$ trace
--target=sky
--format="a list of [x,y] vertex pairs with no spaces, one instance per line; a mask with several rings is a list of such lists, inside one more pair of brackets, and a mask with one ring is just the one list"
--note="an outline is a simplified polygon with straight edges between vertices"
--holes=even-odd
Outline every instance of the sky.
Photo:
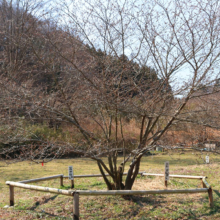
[[[72,31],[77,30],[77,33],[85,43],[92,43],[96,48],[100,48],[112,54],[116,53],[119,55],[123,53],[123,43],[125,47],[124,52],[127,56],[131,58],[139,54],[134,61],[141,61],[142,65],[146,62],[147,65],[157,69],[156,60],[148,57],[149,47],[142,37],[143,33],[140,30],[150,30],[146,33],[147,39],[154,38],[155,43],[160,51],[161,58],[165,60],[168,46],[163,51],[163,45],[172,38],[172,29],[165,15],[167,9],[169,11],[171,20],[175,25],[180,40],[183,46],[189,46],[189,42],[183,40],[190,40],[190,33],[183,29],[183,23],[184,16],[188,17],[194,30],[198,29],[197,23],[201,25],[204,23],[197,21],[197,16],[201,20],[203,15],[198,14],[198,9],[191,8],[190,5],[196,6],[196,1],[164,1],[164,5],[167,7],[165,11],[161,7],[154,5],[154,1],[136,0],[116,0],[112,1],[90,0],[81,0],[69,1],[61,0],[54,3],[56,1],[42,1],[26,0],[19,3],[22,4],[28,4],[30,9],[36,11],[36,14],[45,18],[50,17],[54,17],[60,25],[68,25]],[[184,64],[174,75],[169,81],[174,91],[188,83],[192,75],[192,70]],[[181,56],[179,49],[174,48],[168,60],[171,63],[176,57]],[[182,10],[185,10],[183,15],[180,11],[175,9],[175,2],[182,2]],[[214,70],[209,76],[209,80],[214,79],[218,73],[218,70]],[[62,8],[61,12],[50,14],[57,6]],[[124,32],[124,41],[122,44],[122,28],[121,24],[123,24]],[[43,7],[44,2],[49,2],[49,6]],[[166,61],[161,62],[158,56],[158,61],[160,65]],[[170,12],[179,12],[178,16]],[[198,40],[205,40],[198,35]],[[142,45],[139,52],[140,42]],[[212,0],[208,1],[200,2],[212,2]],[[175,44],[176,40],[171,43]]]

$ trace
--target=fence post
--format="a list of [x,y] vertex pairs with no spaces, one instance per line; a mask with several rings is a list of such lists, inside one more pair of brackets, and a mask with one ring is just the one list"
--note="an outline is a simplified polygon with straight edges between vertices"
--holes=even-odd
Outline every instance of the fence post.
[[213,207],[213,194],[211,186],[208,190],[209,202],[210,207]]
[[73,220],[79,220],[79,193],[74,193],[73,200]]
[[74,187],[74,180],[75,179],[71,180],[71,189],[75,188]]
[[9,192],[10,202],[10,206],[14,206],[14,186],[9,185]]
[[64,186],[63,183],[63,174],[60,178],[60,186]]
[[203,183],[203,179],[201,180],[202,186],[202,188],[207,188],[204,182]]

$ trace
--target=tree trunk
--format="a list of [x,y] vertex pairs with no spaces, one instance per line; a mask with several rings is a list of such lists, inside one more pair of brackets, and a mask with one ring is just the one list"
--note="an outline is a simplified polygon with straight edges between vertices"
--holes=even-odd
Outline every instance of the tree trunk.
[[126,179],[125,184],[125,188],[123,189],[127,190],[131,190],[137,175],[139,171],[140,165],[140,163],[142,155],[140,156],[133,161],[130,165],[130,166]]

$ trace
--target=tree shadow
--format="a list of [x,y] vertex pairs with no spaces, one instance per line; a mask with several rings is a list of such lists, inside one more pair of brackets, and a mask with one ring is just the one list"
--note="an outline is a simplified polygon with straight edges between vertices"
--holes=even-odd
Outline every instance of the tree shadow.
[[132,196],[123,197],[124,199],[132,201],[136,203],[141,206],[146,206],[143,204],[160,204],[165,203],[165,201],[157,200],[154,198],[158,198],[162,199],[165,198],[165,197],[161,195],[153,196],[136,196],[132,195]]

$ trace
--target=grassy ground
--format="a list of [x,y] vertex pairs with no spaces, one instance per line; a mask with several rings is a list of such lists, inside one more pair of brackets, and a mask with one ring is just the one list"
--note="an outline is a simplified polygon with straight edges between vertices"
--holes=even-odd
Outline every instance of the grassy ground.
[[[176,153],[172,154],[160,154],[143,158],[140,170],[152,173],[164,173],[164,161],[170,161],[170,174],[195,175],[204,175],[208,176],[208,182],[213,186],[214,194],[214,207],[210,208],[208,202],[208,193],[194,194],[159,195],[135,196],[127,200],[119,196],[86,197],[80,196],[80,213],[81,219],[220,219],[220,156],[210,155],[210,164],[204,164],[206,154],[197,154],[187,153],[183,154]],[[74,174],[95,174],[99,173],[96,163],[88,159],[60,159],[44,165],[27,162],[23,162],[14,164],[8,164],[4,162],[0,162],[0,219],[72,219],[72,211],[73,203],[72,198],[53,194],[15,188],[15,207],[5,208],[3,207],[9,203],[9,193],[8,186],[5,185],[5,181],[17,181],[59,174],[67,175],[68,165],[73,165],[74,169]],[[164,189],[163,178],[157,177],[138,177],[132,189],[137,190]],[[75,179],[75,185],[76,189],[88,189],[92,190],[107,189],[102,178],[87,178],[85,179]],[[168,189],[172,189],[201,188],[201,182],[197,180],[170,179]],[[59,188],[59,179],[37,183],[37,185]],[[70,188],[70,182],[66,179],[64,183],[66,189]]]

